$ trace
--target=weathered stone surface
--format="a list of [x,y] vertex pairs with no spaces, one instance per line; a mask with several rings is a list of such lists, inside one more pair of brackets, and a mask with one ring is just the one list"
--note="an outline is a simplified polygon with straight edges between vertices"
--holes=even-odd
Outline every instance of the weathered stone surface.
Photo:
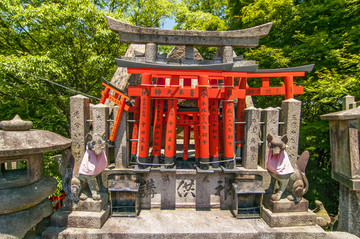
[[264,168],[266,168],[266,164],[268,157],[269,153],[269,149],[268,144],[266,140],[267,135],[270,134],[274,136],[278,136],[279,126],[279,113],[278,109],[277,109],[270,107],[261,111],[261,121],[264,122],[264,128],[262,141],[264,142],[260,148],[259,150],[260,158],[261,159],[259,165]]
[[296,212],[278,213],[274,213],[272,212],[268,209],[263,206],[262,205],[260,215],[261,213],[261,218],[271,227],[285,227],[306,226],[312,226],[316,225],[316,214],[309,210],[306,212]]
[[224,46],[222,49],[222,62],[225,63],[232,63],[233,61],[233,48],[230,46]]
[[[121,90],[127,91],[128,86],[137,86],[141,81],[141,75],[129,74],[127,72],[127,68],[125,67],[118,67],[112,78],[110,82],[111,83]],[[130,59],[135,59],[135,57],[144,57],[145,55],[145,45],[143,44],[130,44],[124,56]],[[110,102],[106,102],[107,105],[108,104]]]
[[6,121],[1,121],[0,124],[0,128],[7,131],[23,131],[31,129],[33,127],[33,123],[30,121],[24,121],[18,116],[20,115],[16,115],[12,120]]
[[43,130],[34,130],[30,130],[22,131],[6,131],[0,130],[0,158],[4,157],[25,155],[28,154],[34,154],[52,151],[64,149],[71,145],[71,140],[52,132]]
[[254,47],[258,45],[259,39],[267,35],[271,29],[272,23],[268,23],[251,28],[231,31],[202,31],[180,30],[170,30],[140,27],[121,22],[111,17],[106,17],[111,30],[119,34],[120,41],[128,43],[151,43],[169,45],[185,45],[208,46],[222,46],[245,47]]
[[206,238],[222,238],[235,239],[239,238],[250,239],[258,238],[263,239],[287,239],[300,238],[305,239],[322,238],[336,238],[340,239],[347,238],[349,239],[358,238],[352,234],[339,232],[333,233],[326,232],[318,226],[292,227],[286,228],[271,228],[262,219],[245,219],[239,220],[234,218],[228,210],[198,211],[194,209],[187,209],[167,210],[153,209],[151,210],[142,210],[139,217],[135,218],[123,218],[113,217],[108,219],[101,229],[65,228],[58,228],[50,227],[42,235],[43,239],[68,238],[88,239],[103,238],[151,238],[160,239],[171,238],[180,239],[187,238],[191,239]]
[[360,212],[360,191],[354,191],[340,184],[340,188],[339,219],[339,230],[344,231],[348,231],[346,232],[352,233],[360,237],[360,220],[359,216]]
[[96,212],[100,212],[105,209],[105,208],[109,202],[109,198],[108,193],[104,193],[102,192],[100,193],[101,197],[101,200],[94,200],[90,197],[89,197],[85,200],[81,200],[77,203],[74,202],[66,198],[63,201],[63,203],[62,210],[67,211],[81,211]]
[[20,162],[25,162],[27,168],[4,171],[1,179],[0,180],[0,189],[6,189],[22,187],[29,184],[33,183],[41,179],[43,174],[42,161],[43,163],[43,157],[42,153],[39,154],[35,154],[20,156],[0,158],[0,164],[9,162],[17,164],[20,164]]
[[347,110],[351,109],[350,106],[352,104],[355,102],[355,97],[350,95],[346,95],[348,96],[343,97],[343,106],[342,104],[343,110]]
[[[109,120],[108,122],[109,116],[109,107],[106,105],[102,104],[99,104],[92,106],[93,126],[93,132],[92,134],[93,136],[97,134],[101,136],[101,137],[104,136],[106,140],[107,139],[109,138]],[[109,148],[105,147],[105,153],[108,157],[108,149]]]
[[145,61],[150,62],[155,62],[156,60],[158,48],[156,44],[154,43],[147,43],[145,46]]
[[166,209],[183,208],[194,208],[203,209],[218,208],[229,209],[233,203],[232,199],[231,184],[230,182],[233,175],[221,173],[207,174],[197,174],[196,170],[190,169],[189,170],[184,169],[169,173],[161,173],[156,171],[152,171],[144,176],[138,178],[137,182],[140,182],[140,187],[138,195],[140,204],[143,209],[158,208]]
[[65,211],[61,209],[55,212],[51,217],[51,225],[58,227],[65,227],[88,228],[93,228],[97,229],[101,228],[108,218],[110,213],[110,206],[108,205],[105,209],[100,212],[78,211]]
[[[129,129],[127,119],[128,121],[128,112],[124,111],[123,111],[121,120],[118,129],[115,142],[115,150],[114,154],[115,160],[115,164],[117,168],[127,168],[129,165],[130,156]],[[114,115],[116,115],[118,107],[114,107]]]
[[[170,52],[167,57],[167,59],[185,59],[186,57],[186,47],[184,46],[175,46]],[[196,48],[192,48],[194,49],[193,58],[193,59],[198,60],[203,60],[203,58],[200,54],[198,50]]]
[[309,207],[309,201],[303,198],[302,199],[297,205],[294,201],[289,201],[288,199],[284,198],[278,201],[274,201],[270,200],[270,195],[268,194],[264,196],[263,204],[272,212],[274,213],[299,212],[307,212]]
[[251,108],[246,108],[244,112],[244,121],[248,123],[247,124],[244,131],[244,135],[245,143],[243,151],[243,157],[242,163],[244,168],[249,169],[256,169],[258,165],[258,150],[260,138],[259,139],[260,127],[260,115],[261,111],[260,110],[253,107],[249,107]]
[[[50,216],[53,211],[52,205],[51,205],[50,201],[46,199],[39,204],[30,208],[17,212],[6,214],[0,215],[0,238],[6,238],[7,235],[13,236],[19,238],[23,238],[27,231],[28,231],[37,224],[44,218]],[[3,237],[3,233],[5,236]]]
[[321,115],[321,119],[323,120],[327,120],[331,121],[336,120],[351,120],[360,119],[360,108],[354,108],[356,109],[345,110],[336,112],[323,115]]
[[287,145],[288,147],[286,150],[293,165],[295,164],[297,159],[298,153],[299,135],[300,127],[301,105],[301,101],[294,99],[289,99],[282,102],[281,120],[284,124],[280,129],[280,136],[287,134],[288,141]]
[[48,197],[50,195],[55,192],[57,185],[57,180],[51,177],[45,177],[39,181],[29,185],[23,187],[12,189],[6,189],[0,190],[0,214],[11,213],[26,209],[38,204]]
[[90,122],[86,121],[90,118],[90,111],[89,98],[85,97],[81,95],[78,95],[70,97],[70,126],[71,132],[72,146],[71,144],[72,153],[75,159],[74,175],[77,175],[79,170],[80,164],[84,154],[85,150],[85,138],[89,131]]

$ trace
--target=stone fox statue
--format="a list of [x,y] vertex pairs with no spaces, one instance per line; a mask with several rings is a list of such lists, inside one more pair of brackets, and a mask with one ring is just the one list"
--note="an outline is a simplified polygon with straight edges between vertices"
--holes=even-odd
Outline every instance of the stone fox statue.
[[[105,135],[101,136],[97,134],[93,135],[89,134],[86,137],[86,150],[81,163],[79,170],[79,175],[71,180],[71,193],[74,198],[78,198],[82,190],[83,185],[87,182],[93,199],[96,200],[100,200],[99,188],[96,177],[107,167],[107,158],[104,151],[105,147]],[[80,199],[84,200],[88,197],[84,194],[81,194]]]
[[[287,198],[292,201],[296,201],[294,202],[297,203],[301,201],[303,195],[307,192],[308,188],[308,181],[305,175],[305,169],[310,156],[308,151],[304,152],[297,161],[295,165],[292,165],[287,153],[286,152],[287,134],[281,137],[274,137],[270,134],[268,134],[267,137],[268,144],[270,149],[267,164],[267,169],[271,176],[271,182],[267,192],[272,194],[271,200],[276,201],[280,200],[286,189],[290,194]],[[279,184],[279,188],[277,192],[273,194],[276,182]]]

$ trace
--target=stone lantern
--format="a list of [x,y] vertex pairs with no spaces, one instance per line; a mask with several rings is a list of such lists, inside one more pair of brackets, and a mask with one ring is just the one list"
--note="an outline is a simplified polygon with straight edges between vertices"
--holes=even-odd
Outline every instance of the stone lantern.
[[51,203],[47,198],[57,189],[57,181],[51,177],[43,177],[43,153],[68,148],[71,144],[71,140],[49,131],[31,129],[33,125],[31,121],[22,121],[18,115],[12,120],[0,122],[0,139],[0,235],[20,237],[21,239],[28,231],[44,219],[52,214],[53,210]]

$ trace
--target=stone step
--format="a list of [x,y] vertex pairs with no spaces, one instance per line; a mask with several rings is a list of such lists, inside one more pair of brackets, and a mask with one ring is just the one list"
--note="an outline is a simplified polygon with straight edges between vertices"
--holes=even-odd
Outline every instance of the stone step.
[[182,209],[170,210],[153,209],[149,210],[142,210],[139,216],[135,218],[130,218],[110,217],[101,229],[71,228],[59,228],[49,227],[43,234],[43,238],[48,239],[52,239],[56,238],[63,239],[71,239],[75,238],[80,239],[117,238],[161,239],[165,238],[180,239],[186,238],[191,239],[205,238],[207,239],[230,238],[240,238],[249,239],[257,238],[266,239],[270,238],[283,239],[293,238],[312,239],[316,238],[321,239],[341,239],[345,238],[350,239],[354,239],[358,237],[348,233],[334,233],[326,232],[319,226],[311,226],[289,227],[272,228],[261,219],[237,219],[227,210],[220,210],[198,211],[194,209]]
[[262,206],[261,208],[260,215],[263,220],[271,227],[286,227],[307,226],[315,226],[316,224],[316,214],[309,210],[306,212],[290,212],[274,213],[269,210],[269,209]]
[[105,209],[100,212],[84,211],[66,211],[61,209],[54,213],[51,217],[51,226],[63,227],[88,228],[94,228],[96,229],[101,228],[108,218],[110,213],[110,207],[108,204]]
[[41,238],[44,239],[56,239],[61,238],[60,234],[67,229],[66,227],[62,227],[50,226],[42,233]]

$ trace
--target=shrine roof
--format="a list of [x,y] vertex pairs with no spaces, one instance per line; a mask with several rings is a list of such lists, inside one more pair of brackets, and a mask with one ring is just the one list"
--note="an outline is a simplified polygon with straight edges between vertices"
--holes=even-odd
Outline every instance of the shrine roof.
[[179,65],[167,64],[165,63],[151,62],[133,61],[121,59],[116,59],[117,67],[126,67],[131,68],[133,73],[134,69],[138,69],[135,74],[141,74],[142,68],[144,72],[147,71],[156,71],[160,72],[165,71],[172,71],[172,70],[185,72],[186,71],[190,71],[194,72],[198,71],[219,72],[219,73],[224,72],[230,73],[231,75],[239,73],[248,73],[250,77],[262,77],[266,74],[269,77],[279,77],[287,75],[299,76],[303,76],[305,72],[313,70],[314,64],[307,65],[294,67],[285,68],[267,69],[257,69],[258,64],[241,66],[236,66],[232,63],[212,64]]
[[323,120],[327,120],[331,121],[336,120],[353,120],[360,119],[360,108],[354,108],[356,109],[345,110],[337,112],[321,115],[321,119]]

